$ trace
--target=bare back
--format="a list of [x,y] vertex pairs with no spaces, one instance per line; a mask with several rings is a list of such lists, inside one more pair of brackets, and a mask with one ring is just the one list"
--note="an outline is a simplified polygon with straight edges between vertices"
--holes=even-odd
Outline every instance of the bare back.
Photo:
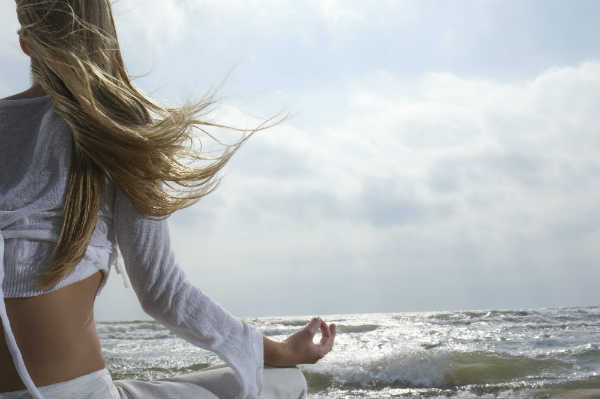
[[[5,298],[7,312],[15,338],[20,349],[25,363],[33,381],[38,387],[68,380],[101,369],[105,367],[93,314],[95,297],[102,278],[102,270],[87,278],[47,294],[25,298]],[[26,389],[17,373],[5,340],[0,338],[0,393]],[[0,336],[4,338],[4,332],[0,324]]]

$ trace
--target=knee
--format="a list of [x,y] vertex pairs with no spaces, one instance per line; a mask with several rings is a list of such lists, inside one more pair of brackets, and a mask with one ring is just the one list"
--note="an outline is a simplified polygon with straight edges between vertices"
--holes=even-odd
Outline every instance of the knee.
[[264,399],[304,399],[307,395],[307,382],[305,376],[299,368],[275,368],[265,367],[264,372],[264,378],[263,395]]
[[300,391],[301,391],[302,395],[303,396],[298,396],[297,399],[304,398],[306,397],[308,389],[307,385],[307,381],[304,374],[299,368],[295,367],[296,368],[291,368],[292,372],[292,374],[297,382],[297,386]]

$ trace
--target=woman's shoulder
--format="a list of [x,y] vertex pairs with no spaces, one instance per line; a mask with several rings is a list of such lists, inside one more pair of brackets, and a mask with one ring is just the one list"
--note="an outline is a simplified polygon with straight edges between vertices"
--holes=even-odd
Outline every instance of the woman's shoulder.
[[38,86],[34,86],[29,89],[11,96],[0,99],[0,101],[7,100],[33,99],[45,97],[50,97]]

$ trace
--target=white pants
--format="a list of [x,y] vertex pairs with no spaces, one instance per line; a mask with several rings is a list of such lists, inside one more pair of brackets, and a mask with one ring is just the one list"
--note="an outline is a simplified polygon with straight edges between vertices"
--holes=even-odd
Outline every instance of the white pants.
[[[125,380],[112,381],[110,374],[106,368],[64,382],[38,387],[43,396],[48,399],[228,399],[233,397],[232,390],[235,392],[238,383],[232,369],[226,366],[214,366],[197,372],[153,381]],[[274,368],[264,367],[264,382],[262,398],[267,399],[305,399],[307,395],[307,387],[305,377],[298,368]],[[29,393],[25,390],[0,393],[0,399],[31,399]]]

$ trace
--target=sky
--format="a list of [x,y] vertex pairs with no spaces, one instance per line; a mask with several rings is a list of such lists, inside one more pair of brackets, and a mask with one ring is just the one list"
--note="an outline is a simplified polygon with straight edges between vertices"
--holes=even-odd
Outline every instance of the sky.
[[[239,317],[554,307],[600,305],[600,208],[600,131],[597,114],[600,105],[600,34],[600,1],[586,0],[571,2],[552,0],[459,1],[247,0],[120,0],[113,5],[123,58],[136,86],[157,100],[176,106],[218,87],[222,100],[212,117],[227,124],[249,128],[280,112],[289,112],[290,119],[251,138],[225,168],[219,189],[190,208],[174,213],[169,220],[173,251],[190,282]],[[0,98],[29,88],[29,60],[18,47],[14,1],[0,2]],[[96,320],[150,319],[139,306],[134,292],[113,272],[95,306]],[[226,139],[237,139],[229,132],[218,132]]]

